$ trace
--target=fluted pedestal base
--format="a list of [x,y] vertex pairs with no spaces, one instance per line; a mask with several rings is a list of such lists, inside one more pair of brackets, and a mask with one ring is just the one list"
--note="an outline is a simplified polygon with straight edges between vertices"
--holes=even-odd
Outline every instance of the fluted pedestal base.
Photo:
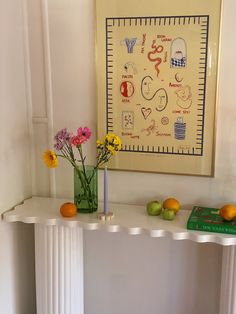
[[224,247],[223,250],[222,266],[221,283],[220,309],[220,314],[236,314],[236,246],[230,246],[228,247]]
[[72,228],[58,225],[50,226],[39,224],[35,224],[35,252],[36,268],[37,314],[84,314],[83,280],[83,231],[79,226]]
[[34,197],[17,206],[14,210],[4,213],[4,221],[11,222],[15,222],[20,221],[26,223],[35,223],[35,244],[36,276],[37,300],[37,314],[84,314],[83,287],[83,234],[82,227],[86,230],[96,230],[100,229],[110,232],[115,232],[126,230],[130,235],[147,234],[154,238],[163,237],[170,237],[174,240],[191,240],[200,243],[210,242],[219,244],[224,246],[223,251],[221,282],[220,309],[220,314],[236,314],[236,235],[202,232],[187,230],[186,226],[189,215],[189,210],[182,210],[171,224],[159,218],[144,215],[145,207],[141,206],[120,204],[110,204],[114,212],[115,218],[110,221],[102,221],[98,219],[96,213],[89,215],[78,215],[71,219],[63,219],[59,213],[58,209],[62,203],[70,200],[63,199]]

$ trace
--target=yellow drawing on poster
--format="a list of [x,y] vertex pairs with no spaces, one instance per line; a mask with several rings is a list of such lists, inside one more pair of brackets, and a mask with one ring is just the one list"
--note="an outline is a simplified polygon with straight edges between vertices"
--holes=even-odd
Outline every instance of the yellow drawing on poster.
[[[103,30],[97,32],[98,64],[98,131],[100,136],[108,132],[117,134],[122,140],[122,151],[110,167],[118,169],[137,170],[178,173],[212,175],[212,170],[216,89],[217,62],[219,37],[219,22],[214,16],[214,23],[211,24],[212,18],[206,9],[207,14],[198,14],[149,16],[107,15],[103,17]],[[213,29],[214,25],[217,25],[215,35]],[[209,47],[212,48],[209,55]]]

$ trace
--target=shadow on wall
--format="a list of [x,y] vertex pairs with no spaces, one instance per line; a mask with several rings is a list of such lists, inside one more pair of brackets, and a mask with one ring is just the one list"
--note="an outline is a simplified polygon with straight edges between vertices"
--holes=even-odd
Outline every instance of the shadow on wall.
[[34,226],[30,224],[16,223],[15,230],[15,236],[13,256],[15,261],[17,261],[15,269],[15,286],[16,306],[18,313],[36,313],[35,274],[35,267],[34,244]]
[[218,314],[219,302],[221,270],[222,247],[216,244],[199,244],[192,241],[174,241],[169,238],[151,238],[145,235],[131,236],[124,233],[110,233],[98,231],[91,232],[87,231],[84,233],[85,281],[85,314],[128,314],[132,313],[139,314],[191,314]]
[[19,313],[26,314],[36,314],[35,280],[35,270],[34,266],[35,262],[34,257],[34,226],[30,224],[16,223],[7,223],[0,220],[0,305],[0,314],[15,314]]

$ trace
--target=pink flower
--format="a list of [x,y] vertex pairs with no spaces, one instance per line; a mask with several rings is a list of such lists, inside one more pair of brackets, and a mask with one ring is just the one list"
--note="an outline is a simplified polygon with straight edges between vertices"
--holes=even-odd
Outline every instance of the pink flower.
[[57,151],[62,150],[65,145],[65,144],[69,143],[70,139],[70,135],[71,136],[69,132],[68,132],[66,128],[65,128],[61,130],[57,132],[57,133],[54,138],[56,142],[54,145],[54,147]]
[[61,130],[57,132],[57,133],[54,138],[57,142],[59,141],[64,143],[68,141],[70,138],[70,134],[67,130],[67,128],[65,128]]
[[86,127],[82,128],[81,127],[77,129],[77,134],[76,136],[72,136],[70,140],[70,144],[76,146],[78,146],[82,144],[88,140],[91,136],[91,131],[90,129]]
[[81,144],[87,141],[91,136],[91,130],[87,127],[81,128],[81,127],[77,129],[77,136],[80,140]]
[[76,146],[78,146],[82,144],[83,143],[79,137],[77,136],[72,136],[72,138],[70,140],[70,144]]

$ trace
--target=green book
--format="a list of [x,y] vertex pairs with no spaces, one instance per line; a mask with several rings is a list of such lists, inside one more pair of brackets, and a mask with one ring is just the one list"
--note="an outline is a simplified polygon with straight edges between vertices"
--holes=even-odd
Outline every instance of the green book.
[[236,220],[229,221],[225,221],[219,214],[219,209],[214,208],[210,208],[198,206],[194,206],[192,211],[187,222],[187,229],[192,230],[198,230],[202,231],[209,232],[223,233],[236,235]]

